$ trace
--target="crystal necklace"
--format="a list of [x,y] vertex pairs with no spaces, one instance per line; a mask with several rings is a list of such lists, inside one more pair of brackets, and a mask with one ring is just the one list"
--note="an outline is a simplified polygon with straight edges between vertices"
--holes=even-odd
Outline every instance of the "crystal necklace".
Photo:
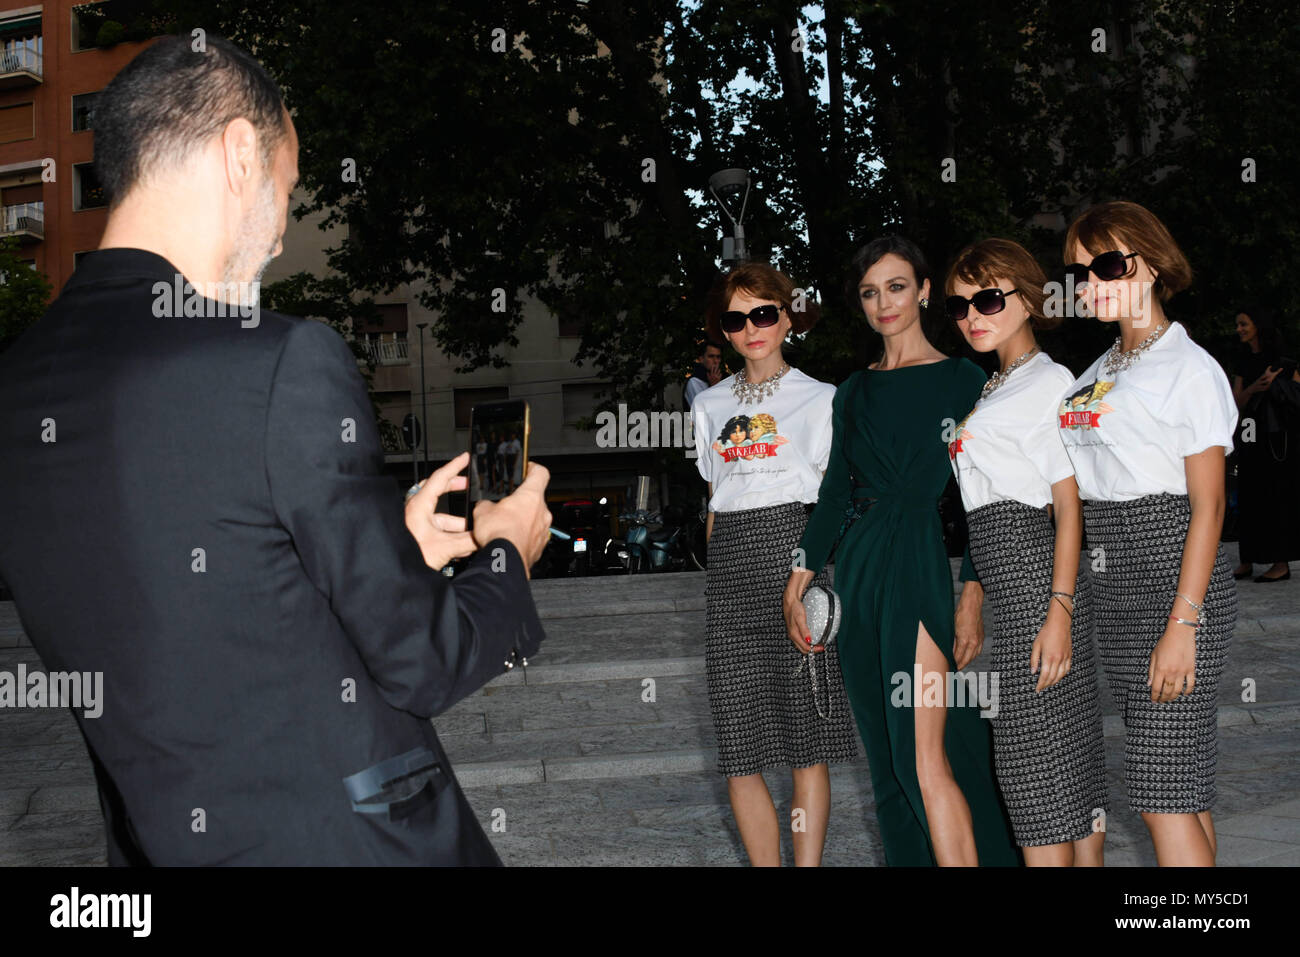
[[744,368],[737,372],[732,387],[733,395],[741,404],[756,403],[771,398],[779,386],[782,378],[791,368],[788,364],[784,364],[779,371],[759,382],[750,382],[747,377]]
[[1103,364],[1103,373],[1111,375],[1129,368],[1140,358],[1142,353],[1149,348],[1161,335],[1168,326],[1163,320],[1139,345],[1132,349],[1124,351],[1120,350],[1121,339],[1117,338],[1105,357]]
[[983,387],[980,398],[983,399],[1003,385],[1014,371],[1024,364],[1032,357],[1040,351],[1038,345],[1017,358],[1003,371],[995,372],[987,381]]

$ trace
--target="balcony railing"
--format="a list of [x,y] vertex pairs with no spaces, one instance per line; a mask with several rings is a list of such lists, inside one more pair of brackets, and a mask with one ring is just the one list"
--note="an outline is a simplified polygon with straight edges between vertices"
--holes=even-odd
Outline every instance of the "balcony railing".
[[43,74],[43,60],[42,55],[31,49],[19,47],[11,50],[0,52],[0,88],[28,85],[41,82]]
[[32,202],[3,207],[0,222],[0,236],[16,236],[20,243],[41,241],[44,236],[44,202]]
[[362,347],[379,365],[401,365],[409,363],[408,344],[406,340],[396,340],[394,341],[367,341],[362,343]]

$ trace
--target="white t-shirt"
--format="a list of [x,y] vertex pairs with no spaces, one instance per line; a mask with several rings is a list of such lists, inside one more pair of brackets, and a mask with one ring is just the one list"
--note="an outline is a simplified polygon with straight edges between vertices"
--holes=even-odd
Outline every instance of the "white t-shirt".
[[833,386],[810,377],[793,367],[782,378],[772,398],[742,405],[732,393],[733,375],[697,395],[691,407],[698,468],[703,478],[714,486],[708,509],[715,512],[736,511],[792,502],[815,503],[831,449]]
[[1073,381],[1073,375],[1066,367],[1056,363],[1042,351],[1013,372],[1003,384],[975,406],[954,432],[955,437],[949,445],[950,461],[957,478],[966,512],[997,501],[1014,500],[1038,509],[1052,502],[1051,485],[1073,475],[1073,466],[1058,434],[1057,411],[1061,398]]
[[1058,408],[1058,429],[1075,470],[1082,499],[1123,502],[1156,493],[1187,494],[1184,458],[1217,445],[1231,451],[1238,414],[1227,376],[1214,358],[1190,339],[1181,323],[1171,322],[1169,328],[1127,369],[1099,378],[1104,353],[1069,387]]
[[691,408],[695,398],[709,387],[707,379],[697,376],[692,376],[687,383],[684,392],[684,398],[687,409]]

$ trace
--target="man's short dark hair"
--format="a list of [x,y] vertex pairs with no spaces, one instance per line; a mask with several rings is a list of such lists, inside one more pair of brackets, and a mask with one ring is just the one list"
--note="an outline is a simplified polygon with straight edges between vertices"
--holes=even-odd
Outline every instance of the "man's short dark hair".
[[178,166],[234,119],[243,117],[252,124],[259,138],[262,168],[269,171],[273,154],[287,132],[279,86],[254,58],[222,37],[205,37],[202,52],[195,52],[190,35],[162,37],[135,57],[102,91],[95,104],[94,165],[111,204],[121,199],[141,180],[157,169]]

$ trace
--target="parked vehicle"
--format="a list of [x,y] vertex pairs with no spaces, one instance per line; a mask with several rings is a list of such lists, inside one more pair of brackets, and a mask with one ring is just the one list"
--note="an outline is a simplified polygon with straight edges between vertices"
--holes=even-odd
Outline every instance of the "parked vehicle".
[[606,564],[611,570],[620,569],[630,574],[645,571],[703,570],[705,558],[703,547],[703,527],[698,515],[683,507],[670,505],[663,512],[635,509],[619,516],[628,526],[625,536],[619,539],[611,539],[607,547]]
[[554,576],[583,576],[602,573],[605,569],[606,546],[610,538],[607,501],[603,499],[597,503],[585,498],[565,501],[553,514],[552,526],[572,537],[566,540],[553,535],[547,547],[551,552],[550,568]]

